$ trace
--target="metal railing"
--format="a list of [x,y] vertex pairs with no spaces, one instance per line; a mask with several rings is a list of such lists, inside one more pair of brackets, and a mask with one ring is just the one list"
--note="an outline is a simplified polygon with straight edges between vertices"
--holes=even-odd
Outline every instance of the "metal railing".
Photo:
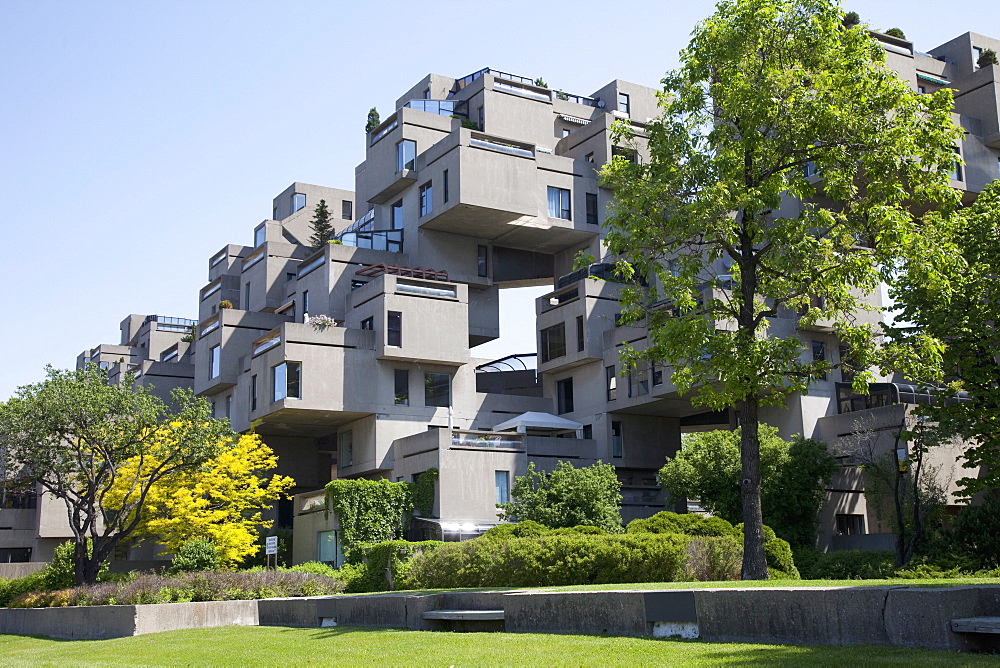
[[143,324],[154,322],[159,324],[174,325],[180,325],[189,328],[198,324],[198,320],[176,317],[172,317],[156,315],[147,315]]
[[445,116],[457,116],[463,118],[468,118],[468,101],[434,100],[418,99],[408,101],[403,107],[435,114]]
[[343,245],[359,248],[377,250],[382,250],[399,253],[403,250],[403,230],[366,231],[345,233],[338,237]]
[[470,84],[485,74],[489,74],[501,78],[531,85],[535,85],[534,79],[497,70],[487,67],[461,78],[456,80],[449,97],[453,96]]
[[356,221],[336,235],[335,238],[340,239],[347,234],[359,231],[363,231],[369,229],[373,223],[375,215],[375,209],[370,209],[363,217]]
[[524,449],[524,437],[520,434],[512,433],[453,430],[451,442],[453,446],[470,447]]

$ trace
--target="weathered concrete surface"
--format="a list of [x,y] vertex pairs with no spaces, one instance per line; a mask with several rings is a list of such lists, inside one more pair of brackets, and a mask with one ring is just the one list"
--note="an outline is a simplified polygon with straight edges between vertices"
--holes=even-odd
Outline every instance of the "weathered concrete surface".
[[44,569],[48,564],[48,562],[22,562],[18,563],[4,563],[0,564],[0,578],[7,579],[14,579],[26,576]]
[[91,607],[40,608],[22,609],[0,609],[0,634],[39,635],[68,639],[104,639],[130,636],[135,633],[135,606],[97,606]]
[[989,585],[931,589],[927,588],[898,589],[891,592],[885,610],[885,625],[890,643],[894,645],[963,651],[987,649],[1000,649],[996,636],[980,634],[956,633],[951,629],[952,619],[996,615],[1000,614],[1000,586]]
[[[237,600],[235,601],[218,601],[139,605],[135,606],[135,635],[174,630],[228,626],[259,626],[258,609],[258,600]],[[96,606],[88,609],[98,610]]]
[[258,615],[259,625],[266,626],[313,627],[319,626],[319,616],[317,610],[317,600],[326,599],[331,597],[309,597],[307,598],[283,598],[263,599],[258,602]]
[[592,592],[558,592],[516,593],[507,594],[503,599],[506,630],[516,632],[552,632],[624,635],[646,635],[650,633],[645,612],[644,591],[596,591]]
[[407,628],[407,600],[416,597],[406,594],[377,594],[362,596],[341,596],[316,600],[318,618],[330,620],[338,626],[358,626],[382,628]]
[[857,587],[853,588],[776,588],[708,589],[695,591],[700,635],[704,640],[731,641],[834,644],[890,644],[882,619],[882,610],[891,587]]

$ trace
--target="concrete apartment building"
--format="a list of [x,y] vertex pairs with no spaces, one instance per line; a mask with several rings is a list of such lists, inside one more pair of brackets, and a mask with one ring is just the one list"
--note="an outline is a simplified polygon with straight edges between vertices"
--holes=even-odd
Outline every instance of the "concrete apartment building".
[[[624,520],[662,511],[665,499],[654,477],[666,458],[678,450],[682,432],[732,427],[732,415],[694,407],[670,384],[669,371],[655,365],[622,374],[619,352],[623,343],[644,347],[645,330],[616,325],[618,284],[605,280],[609,264],[573,271],[573,260],[580,250],[605,259],[601,228],[613,193],[599,185],[597,169],[623,150],[613,145],[610,128],[617,119],[630,121],[642,155],[644,123],[658,114],[654,89],[616,80],[585,97],[536,85],[533,79],[486,68],[459,79],[429,74],[396,100],[395,111],[368,135],[365,159],[356,169],[354,192],[295,182],[274,199],[271,216],[253,229],[253,245],[229,244],[210,256],[196,320],[130,314],[123,322],[120,345],[103,344],[81,354],[77,366],[95,361],[117,382],[129,372],[164,396],[174,386],[190,386],[239,432],[254,428],[279,455],[279,472],[295,478],[297,497],[275,509],[278,525],[295,527],[294,560],[338,560],[338,526],[322,512],[322,486],[332,478],[378,478],[411,481],[430,468],[440,470],[433,517],[416,521],[413,537],[454,539],[475,535],[498,522],[495,503],[506,500],[514,478],[531,462],[548,471],[561,459],[582,467],[600,460],[615,465],[622,485]],[[957,150],[965,162],[951,181],[969,200],[1000,173],[1000,67],[975,68],[976,49],[1000,49],[1000,41],[968,33],[922,55],[908,41],[877,34],[893,68],[918,91],[930,92],[945,85],[956,90],[955,120],[967,133]],[[834,443],[857,429],[858,417],[892,426],[919,396],[888,377],[867,396],[853,396],[847,376],[837,371],[763,417],[787,436],[799,433]],[[828,493],[819,542],[826,548],[877,545],[870,537],[887,531],[865,502],[858,470],[848,460]],[[536,301],[537,374],[528,354],[493,360],[478,356],[476,346],[499,338],[499,290],[540,284],[553,289]],[[46,510],[5,508],[0,514],[22,513],[10,541],[0,532],[4,549],[21,549],[16,559],[45,560],[60,537],[50,506]],[[772,330],[801,339],[803,353],[839,362],[840,344],[829,327],[800,327],[795,313],[774,321]],[[309,246],[314,208],[322,198],[338,222],[336,242],[315,250]],[[134,559],[153,556],[144,547],[127,555]]]

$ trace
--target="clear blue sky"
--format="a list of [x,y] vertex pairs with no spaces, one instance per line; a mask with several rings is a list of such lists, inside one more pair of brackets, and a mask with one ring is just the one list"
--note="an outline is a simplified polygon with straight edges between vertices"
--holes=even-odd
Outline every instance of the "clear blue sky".
[[[364,158],[364,125],[369,107],[391,114],[393,101],[427,72],[459,77],[486,66],[544,79],[554,87],[587,95],[615,77],[652,86],[672,67],[694,24],[711,13],[715,3],[703,0],[680,2],[440,2],[170,1],[0,0],[0,186],[5,204],[4,255],[0,272],[5,299],[0,320],[0,348],[6,358],[0,380],[0,401],[20,385],[42,379],[45,363],[71,368],[78,353],[99,343],[118,343],[118,322],[131,312],[196,317],[198,289],[206,282],[208,258],[227,243],[251,244],[252,227],[270,215],[270,199],[294,181],[353,189],[354,167]],[[875,28],[901,27],[922,51],[967,31],[1000,36],[997,2],[972,0],[960,3],[883,1],[847,3]],[[533,348],[533,331],[508,346],[515,352]]]

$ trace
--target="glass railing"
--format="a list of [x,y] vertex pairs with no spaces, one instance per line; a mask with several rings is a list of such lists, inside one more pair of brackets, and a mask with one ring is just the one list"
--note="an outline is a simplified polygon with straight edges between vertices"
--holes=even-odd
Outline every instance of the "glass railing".
[[505,79],[531,85],[535,85],[535,80],[531,78],[495,70],[487,67],[457,80],[450,94],[452,96],[477,79],[482,77],[484,74],[488,74]]
[[373,145],[397,127],[398,127],[398,121],[394,119],[391,124],[390,124],[377,133],[371,140],[371,145]]
[[524,445],[523,436],[515,433],[499,433],[452,431],[452,446],[523,449]]
[[402,252],[403,236],[403,230],[386,230],[382,231],[368,231],[344,233],[339,238],[343,245],[360,248],[376,250],[383,250],[397,253]]
[[163,316],[155,315],[147,315],[145,319],[144,324],[151,322],[156,322],[160,324],[179,325],[189,328],[198,324],[199,321],[185,318]]
[[467,108],[468,104],[464,101],[440,100],[433,100],[420,99],[416,100],[411,100],[402,106],[412,109],[444,116],[456,116],[467,118],[468,116]]
[[356,221],[335,236],[339,240],[343,235],[358,231],[363,231],[371,228],[374,221],[375,213],[375,209],[370,209],[363,217]]
[[508,143],[491,140],[472,138],[469,145],[524,157],[534,157],[534,152],[527,148]]

